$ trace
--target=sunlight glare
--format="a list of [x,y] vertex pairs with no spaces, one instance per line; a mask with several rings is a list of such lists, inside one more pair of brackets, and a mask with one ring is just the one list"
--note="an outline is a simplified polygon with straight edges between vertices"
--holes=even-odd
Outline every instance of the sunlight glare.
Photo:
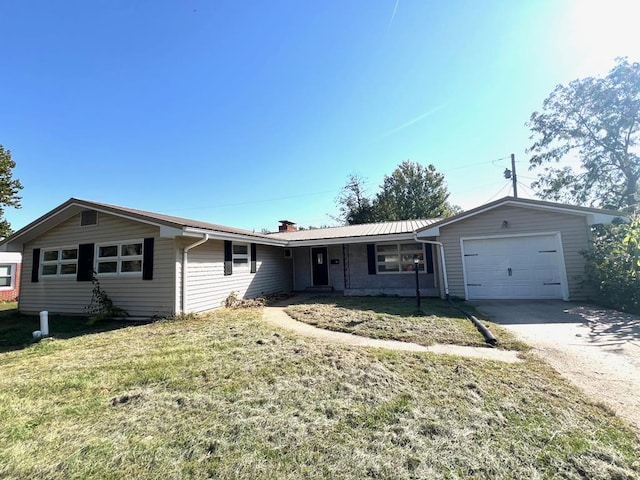
[[567,54],[571,56],[580,75],[602,75],[607,73],[613,65],[616,57],[628,56],[630,61],[640,61],[640,30],[637,24],[640,13],[640,1],[634,0],[573,0],[566,12],[564,30],[561,34],[562,39],[566,42]]

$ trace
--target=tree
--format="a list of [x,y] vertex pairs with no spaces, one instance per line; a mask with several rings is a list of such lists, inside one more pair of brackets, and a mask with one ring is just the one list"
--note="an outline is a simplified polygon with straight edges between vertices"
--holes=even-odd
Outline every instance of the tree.
[[369,197],[365,195],[363,186],[364,182],[363,178],[357,175],[351,175],[347,183],[336,200],[341,212],[339,219],[344,223],[349,225],[385,221],[441,217],[449,216],[459,211],[459,207],[451,206],[448,201],[449,194],[442,174],[437,173],[433,165],[423,166],[417,162],[404,161],[389,175],[385,175],[381,190],[375,196]]
[[[638,192],[640,173],[640,63],[629,63],[626,58],[620,58],[605,78],[589,78],[574,80],[566,86],[560,84],[544,102],[542,112],[534,112],[527,124],[531,129],[533,144],[527,151],[532,154],[529,169],[544,168],[532,186],[538,190],[538,195],[545,198],[608,208],[633,210],[640,200]],[[575,169],[570,166],[552,166],[561,161],[578,159],[581,168]]]
[[348,225],[368,223],[376,222],[376,214],[373,203],[371,198],[367,197],[364,192],[365,179],[357,174],[350,175],[347,183],[342,189],[336,200],[340,210],[340,216],[336,219]]
[[441,217],[453,216],[457,208],[450,205],[448,201],[449,194],[443,174],[437,173],[434,165],[423,166],[416,162],[411,162],[407,160],[400,164],[391,175],[385,176],[381,190],[376,197],[375,204],[378,217],[382,220],[402,220]]
[[19,180],[12,177],[12,172],[16,165],[11,156],[11,152],[0,145],[0,238],[5,238],[11,234],[11,228],[9,223],[4,217],[4,207],[10,206],[16,208],[21,208],[21,197],[17,194],[23,187]]

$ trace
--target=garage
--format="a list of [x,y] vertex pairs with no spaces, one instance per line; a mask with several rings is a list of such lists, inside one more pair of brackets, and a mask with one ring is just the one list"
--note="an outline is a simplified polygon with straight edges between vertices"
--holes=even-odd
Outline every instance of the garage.
[[562,299],[567,297],[567,284],[560,234],[551,233],[479,238],[461,238],[466,299]]

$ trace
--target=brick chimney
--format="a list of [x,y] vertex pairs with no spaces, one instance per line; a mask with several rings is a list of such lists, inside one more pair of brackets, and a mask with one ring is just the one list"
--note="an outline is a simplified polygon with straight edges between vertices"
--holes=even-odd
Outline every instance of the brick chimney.
[[279,220],[280,224],[278,228],[278,232],[280,233],[285,232],[293,232],[298,230],[295,223],[287,220]]

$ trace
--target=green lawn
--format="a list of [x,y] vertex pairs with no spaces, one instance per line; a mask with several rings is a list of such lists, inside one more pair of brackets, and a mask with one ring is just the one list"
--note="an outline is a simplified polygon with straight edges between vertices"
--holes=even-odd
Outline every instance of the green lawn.
[[0,478],[99,479],[217,478],[222,479],[421,479],[604,478],[640,479],[640,445],[633,432],[602,407],[592,403],[546,366],[532,359],[514,365],[447,356],[387,351],[328,344],[276,329],[263,322],[260,309],[217,311],[214,315],[181,321],[168,321],[44,342],[0,355]]
[[0,302],[0,312],[3,311],[8,311],[17,309],[17,302]]
[[[397,340],[416,343],[427,346],[437,343],[477,346],[488,346],[483,337],[467,317],[444,301],[439,299],[423,299],[422,304],[422,314],[417,316],[415,299],[396,297],[362,297],[316,296],[287,307],[286,312],[297,320],[325,329],[350,333],[375,338]],[[488,321],[483,321],[497,338],[499,348],[525,351],[530,348],[518,339],[510,332],[496,324]],[[461,303],[462,307],[474,315],[479,316],[471,306]]]

